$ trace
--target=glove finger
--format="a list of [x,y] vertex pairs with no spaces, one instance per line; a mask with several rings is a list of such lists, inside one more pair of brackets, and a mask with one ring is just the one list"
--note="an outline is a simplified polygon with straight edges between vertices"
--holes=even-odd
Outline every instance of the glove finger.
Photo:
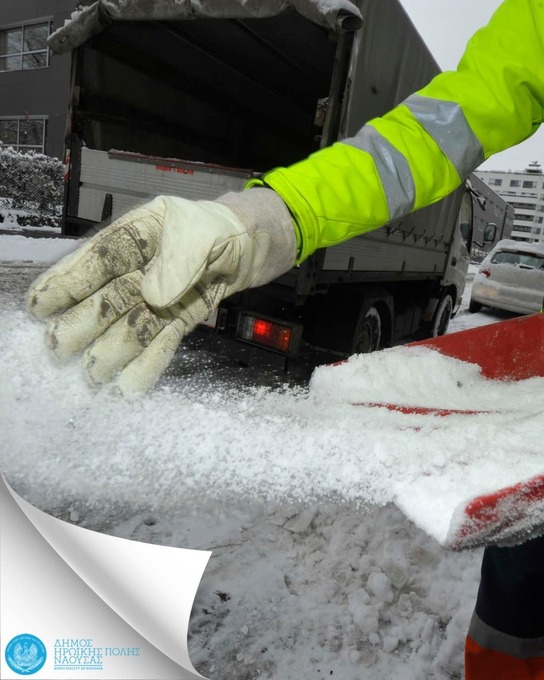
[[217,301],[221,299],[220,293],[224,288],[224,283],[213,282],[207,285],[198,285],[185,294],[181,302],[168,308],[173,318],[155,337],[121,372],[118,379],[118,384],[123,394],[133,394],[151,389],[171,362],[182,339],[198,325],[206,320],[215,307]]
[[142,301],[140,290],[140,285],[143,275],[139,270],[115,279],[84,300],[51,321],[46,334],[46,341],[49,347],[59,359],[65,359],[84,350],[111,326]]
[[68,255],[41,275],[32,285],[27,293],[26,300],[27,310],[39,319],[43,319],[69,308],[89,296],[113,279],[140,268],[149,262],[154,255],[160,241],[160,215],[148,208],[141,208],[130,212],[122,218],[95,236],[73,253]]
[[121,371],[118,380],[118,386],[123,394],[128,395],[147,391],[154,386],[171,362],[186,332],[186,328],[182,319],[176,319],[165,327],[140,354]]
[[171,361],[182,338],[199,324],[206,320],[210,313],[210,298],[214,297],[215,285],[211,285],[204,292],[196,288],[188,292],[182,302],[163,310],[154,310],[142,302],[106,330],[84,354],[84,368],[92,383],[99,384],[111,381],[120,371],[119,384],[122,391],[128,393],[144,391],[150,388],[155,383]]
[[162,329],[172,321],[172,314],[167,310],[156,312],[141,302],[106,330],[85,352],[83,358],[84,368],[91,382],[97,385],[111,381],[116,375],[145,349]]

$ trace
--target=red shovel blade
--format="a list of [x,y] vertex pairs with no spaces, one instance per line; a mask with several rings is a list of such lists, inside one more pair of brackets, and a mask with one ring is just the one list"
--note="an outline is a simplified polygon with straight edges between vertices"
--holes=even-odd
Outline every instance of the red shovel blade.
[[[424,346],[434,349],[448,356],[479,365],[483,376],[488,378],[515,381],[536,377],[544,377],[544,314],[538,313],[410,344],[410,346]],[[544,474],[502,489],[475,498],[457,510],[453,519],[447,543],[452,549],[459,550],[475,546],[492,544],[496,541],[522,542],[535,527],[544,525]]]
[[[410,344],[406,347],[427,347],[438,351],[445,355],[479,366],[483,377],[494,380],[515,381],[544,376],[544,313],[538,313]],[[497,543],[520,543],[544,530],[544,473],[534,477],[477,497],[458,507],[452,517],[449,533],[445,545],[451,549],[458,550]],[[427,409],[416,406],[401,406],[393,404],[364,404],[370,406],[381,406],[396,411],[412,414],[447,415],[473,415],[482,411],[461,411],[454,409]]]
[[530,537],[535,528],[544,525],[544,475],[539,475],[506,488],[475,498],[455,512],[451,525],[450,534],[446,542],[448,547],[457,550],[483,545],[507,541],[519,543]]
[[443,417],[453,415],[470,415],[487,414],[491,411],[485,411],[469,409],[461,409],[439,408],[421,406],[403,405],[384,402],[354,402],[353,405],[374,408],[385,408],[389,410],[409,415],[429,415]]
[[[531,315],[518,317],[513,319],[408,344],[404,347],[428,347],[448,356],[480,366],[482,375],[486,378],[513,381],[517,381],[534,377],[544,377],[544,313],[538,313]],[[466,411],[454,409],[425,407],[413,405],[401,405],[390,403],[360,402],[355,405],[370,407],[380,407],[408,414],[448,416],[449,415],[472,415],[489,412],[476,409]]]
[[533,377],[544,377],[544,313],[539,313],[531,315],[518,317],[513,319],[450,334],[410,344],[406,347],[428,347],[449,356],[471,363],[479,365],[483,376],[492,379],[521,380]]

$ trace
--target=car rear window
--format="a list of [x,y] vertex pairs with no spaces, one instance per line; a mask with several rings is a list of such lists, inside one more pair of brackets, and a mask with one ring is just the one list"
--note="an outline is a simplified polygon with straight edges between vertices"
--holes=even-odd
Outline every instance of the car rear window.
[[517,252],[507,251],[499,251],[492,256],[491,261],[492,264],[508,264],[534,268],[539,269],[544,269],[544,256],[540,256],[523,252],[515,251]]

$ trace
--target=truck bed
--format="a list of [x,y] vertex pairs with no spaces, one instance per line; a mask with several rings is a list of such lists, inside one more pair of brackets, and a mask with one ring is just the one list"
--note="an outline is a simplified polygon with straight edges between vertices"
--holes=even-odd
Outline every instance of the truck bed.
[[[102,221],[105,202],[111,199],[111,220],[115,220],[136,205],[152,200],[156,195],[174,195],[193,200],[212,200],[229,191],[240,191],[252,173],[248,170],[227,167],[211,164],[193,162],[118,151],[100,151],[83,147],[81,154],[81,169],[77,218],[98,222]],[[109,193],[112,199],[106,198]]]

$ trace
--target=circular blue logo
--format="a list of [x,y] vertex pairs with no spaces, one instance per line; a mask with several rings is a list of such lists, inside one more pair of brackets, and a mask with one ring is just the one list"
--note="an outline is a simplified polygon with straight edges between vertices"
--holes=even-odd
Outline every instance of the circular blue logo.
[[22,675],[30,675],[35,673],[42,668],[46,660],[46,648],[39,638],[30,634],[22,634],[13,638],[8,644],[5,651],[5,658],[8,665],[15,673]]

